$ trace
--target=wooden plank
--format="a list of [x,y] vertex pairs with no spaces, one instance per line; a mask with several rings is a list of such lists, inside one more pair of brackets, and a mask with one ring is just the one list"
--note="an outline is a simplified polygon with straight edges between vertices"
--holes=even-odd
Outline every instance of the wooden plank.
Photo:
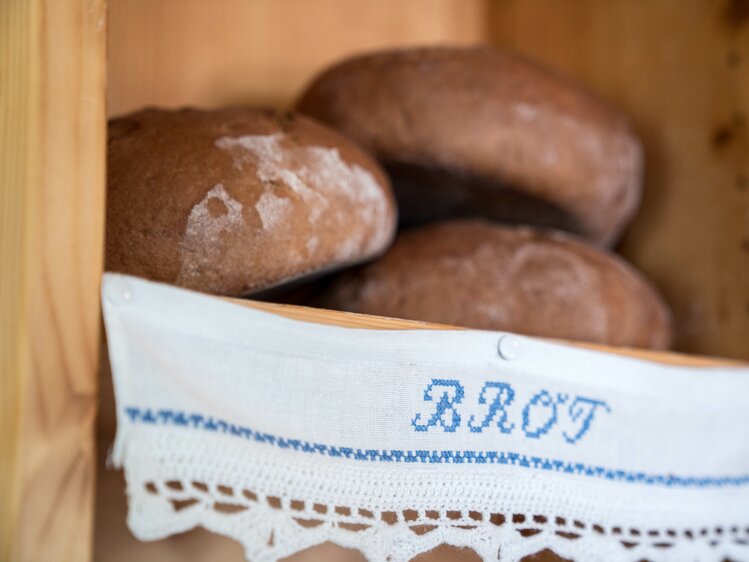
[[99,328],[98,286],[102,267],[104,198],[105,98],[105,0],[9,0],[0,2],[0,74],[2,81],[0,112],[0,336],[2,376],[0,380],[0,460],[0,559],[14,561],[65,560],[90,560],[95,470],[94,433]]
[[490,3],[489,30],[492,41],[531,55],[583,81],[630,114],[646,145],[646,183],[642,209],[621,247],[623,254],[653,278],[674,308],[678,350],[749,359],[749,19],[745,1],[659,0],[630,0],[621,2],[536,0],[500,0]]
[[402,45],[441,42],[476,42],[484,33],[484,4],[482,0],[282,0],[223,0],[219,2],[200,0],[110,0],[109,61],[109,113],[118,114],[153,104],[167,106],[193,105],[211,106],[249,103],[281,107],[288,106],[313,74],[332,61],[359,51]]
[[[299,306],[238,299],[227,299],[233,303],[300,321],[332,325],[353,328],[395,330],[427,329],[432,330],[461,330],[465,328],[446,325],[344,312]],[[716,358],[630,348],[614,347],[589,343],[558,340],[548,340],[556,343],[589,349],[610,354],[624,356],[666,364],[693,367],[718,367],[747,366],[742,362]]]
[[22,249],[19,243],[23,238],[24,226],[23,213],[26,203],[26,192],[19,187],[27,184],[29,171],[26,161],[26,146],[15,141],[28,135],[26,128],[29,112],[29,96],[31,73],[26,63],[32,50],[33,14],[20,1],[0,3],[0,76],[12,76],[14,80],[3,80],[0,84],[0,499],[0,559],[9,561],[18,502],[16,484],[16,463],[19,433],[21,377],[16,374],[26,370],[27,349],[22,330],[18,326],[19,319],[23,318],[24,284]]

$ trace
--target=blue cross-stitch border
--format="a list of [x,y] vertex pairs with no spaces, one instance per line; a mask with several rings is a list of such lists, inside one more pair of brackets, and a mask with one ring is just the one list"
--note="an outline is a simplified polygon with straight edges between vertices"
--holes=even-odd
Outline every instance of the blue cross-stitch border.
[[180,426],[226,434],[284,449],[291,449],[301,452],[362,461],[431,464],[499,464],[600,478],[613,481],[676,488],[739,487],[749,485],[749,474],[736,476],[682,476],[671,474],[654,474],[614,469],[510,452],[458,450],[430,450],[366,449],[333,446],[296,439],[289,439],[262,432],[203,415],[165,409],[154,410],[149,408],[126,407],[125,412],[131,422],[155,425]]

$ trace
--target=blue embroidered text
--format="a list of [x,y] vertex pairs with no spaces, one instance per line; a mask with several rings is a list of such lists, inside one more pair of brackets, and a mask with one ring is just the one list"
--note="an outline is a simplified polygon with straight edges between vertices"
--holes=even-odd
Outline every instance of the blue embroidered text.
[[[607,402],[579,396],[572,398],[567,394],[540,390],[521,403],[516,403],[516,391],[508,382],[490,381],[484,383],[477,400],[478,406],[487,406],[479,413],[471,414],[465,425],[471,433],[481,433],[495,427],[502,434],[512,434],[517,428],[526,438],[539,439],[558,428],[563,441],[574,445],[589,432],[597,412],[612,412]],[[460,429],[463,418],[460,413],[465,395],[465,388],[457,379],[432,379],[423,391],[423,401],[436,403],[429,413],[416,413],[410,423],[417,432],[425,432],[433,428],[451,433]],[[517,423],[510,420],[513,413],[517,419]]]

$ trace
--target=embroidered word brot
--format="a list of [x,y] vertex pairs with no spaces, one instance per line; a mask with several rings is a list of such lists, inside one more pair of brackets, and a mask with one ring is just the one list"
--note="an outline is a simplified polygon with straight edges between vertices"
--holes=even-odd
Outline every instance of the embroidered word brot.
[[[572,397],[565,393],[552,393],[546,390],[541,390],[532,395],[524,404],[517,404],[515,390],[509,383],[498,381],[485,381],[477,399],[477,404],[485,407],[481,413],[473,413],[464,424],[465,414],[461,414],[465,391],[464,386],[456,379],[434,379],[424,388],[423,401],[437,403],[430,414],[416,413],[410,423],[417,432],[425,432],[433,428],[440,428],[445,432],[452,433],[463,427],[472,433],[481,433],[493,426],[504,434],[510,434],[519,429],[526,438],[539,439],[558,426],[562,437],[567,443],[574,444],[589,432],[597,411],[611,412],[610,406],[606,402],[580,396]],[[511,421],[511,414],[519,412],[520,418],[516,421]]]

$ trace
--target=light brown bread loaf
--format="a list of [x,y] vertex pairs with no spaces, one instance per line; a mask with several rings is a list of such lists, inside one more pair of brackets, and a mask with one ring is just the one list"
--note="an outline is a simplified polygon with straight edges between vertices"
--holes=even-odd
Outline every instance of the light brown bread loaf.
[[404,232],[383,258],[358,270],[342,274],[320,298],[317,304],[339,310],[426,321],[483,329],[503,330],[530,335],[586,341],[621,346],[666,349],[671,341],[670,313],[660,296],[634,269],[617,256],[588,246],[570,235],[525,227],[511,228],[476,220],[447,222]]
[[626,117],[584,89],[521,56],[490,47],[467,48],[427,48],[376,53],[348,60],[333,66],[317,77],[298,101],[297,109],[341,130],[380,159],[392,177],[404,224],[458,216],[483,216],[502,221],[551,227],[574,232],[599,245],[609,245],[616,241],[638,206],[641,188],[642,148]]
[[178,112],[147,110],[109,123],[106,268],[216,294],[241,295],[313,273],[360,262],[384,251],[394,236],[396,213],[388,179],[376,163],[346,138],[304,116],[251,109],[230,109],[215,111],[182,110]]

